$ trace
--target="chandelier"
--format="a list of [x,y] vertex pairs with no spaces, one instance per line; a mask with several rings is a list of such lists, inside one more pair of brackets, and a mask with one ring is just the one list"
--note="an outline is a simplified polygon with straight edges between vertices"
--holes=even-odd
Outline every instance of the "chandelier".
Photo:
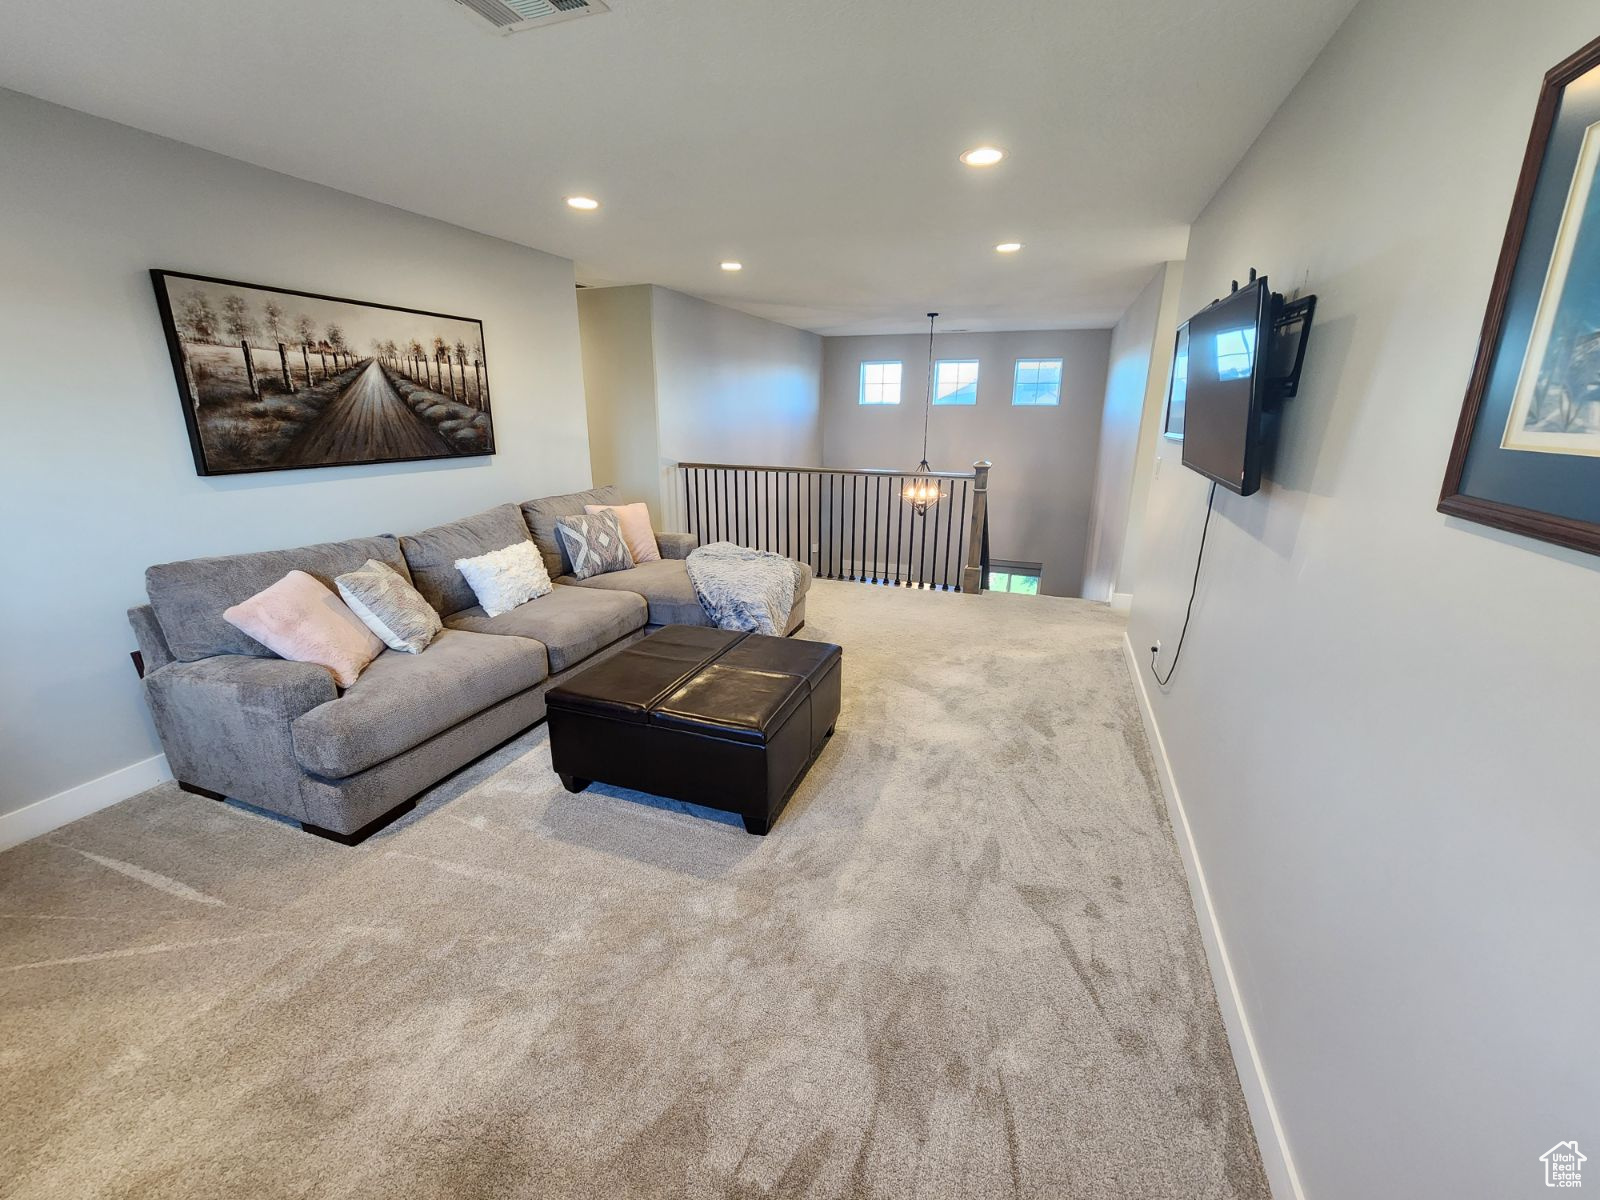
[[944,496],[941,484],[933,478],[927,455],[928,435],[932,393],[934,382],[934,322],[939,314],[935,312],[928,313],[929,323],[928,377],[925,393],[924,432],[921,461],[902,492],[902,500],[911,505],[917,515],[922,516],[933,505],[939,502]]

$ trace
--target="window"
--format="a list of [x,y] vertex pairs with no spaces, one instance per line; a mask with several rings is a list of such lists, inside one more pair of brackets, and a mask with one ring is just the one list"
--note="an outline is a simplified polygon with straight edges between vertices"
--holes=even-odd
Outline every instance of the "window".
[[988,573],[986,587],[989,591],[1034,595],[1038,595],[1042,564],[994,563]]
[[1217,335],[1215,349],[1218,380],[1225,381],[1247,378],[1253,369],[1256,334],[1256,330],[1248,328],[1219,331]]
[[936,405],[975,405],[976,401],[979,364],[978,360],[938,360],[935,366],[935,385],[932,403]]
[[1020,359],[1016,362],[1013,405],[1039,406],[1059,404],[1062,363],[1062,359]]
[[864,405],[894,405],[900,402],[902,363],[898,361],[861,362],[859,404]]

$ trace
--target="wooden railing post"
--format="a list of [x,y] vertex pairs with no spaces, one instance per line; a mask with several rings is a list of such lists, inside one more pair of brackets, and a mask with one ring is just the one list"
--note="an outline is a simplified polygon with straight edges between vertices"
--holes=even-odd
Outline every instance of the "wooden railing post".
[[962,573],[962,591],[970,593],[983,592],[986,582],[983,578],[982,560],[984,531],[986,527],[988,478],[992,463],[988,460],[981,460],[973,464],[974,476],[974,494],[967,545],[966,561]]

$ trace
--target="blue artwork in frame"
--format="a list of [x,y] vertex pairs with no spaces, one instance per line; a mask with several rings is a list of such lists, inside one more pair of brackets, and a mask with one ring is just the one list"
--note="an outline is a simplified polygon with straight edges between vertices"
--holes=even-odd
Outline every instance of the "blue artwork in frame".
[[1179,441],[1183,440],[1186,409],[1186,395],[1188,372],[1189,329],[1186,321],[1177,331],[1174,355],[1169,380],[1169,390],[1163,430],[1163,434],[1166,438]]
[[1440,512],[1600,554],[1600,43],[1598,39],[1546,74],[1530,139],[1439,504]]
[[1600,456],[1600,185],[1600,122],[1587,127],[1519,378],[1502,444],[1504,448],[1536,452]]

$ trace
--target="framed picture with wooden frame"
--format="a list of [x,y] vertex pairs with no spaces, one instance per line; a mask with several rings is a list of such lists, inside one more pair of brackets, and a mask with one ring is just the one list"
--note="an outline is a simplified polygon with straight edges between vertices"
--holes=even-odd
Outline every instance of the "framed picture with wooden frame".
[[1600,555],[1600,43],[1598,39],[1546,73],[1438,506],[1443,513]]
[[151,270],[157,305],[169,348],[197,473],[212,475],[490,455],[496,452],[482,323],[474,319],[191,274]]

